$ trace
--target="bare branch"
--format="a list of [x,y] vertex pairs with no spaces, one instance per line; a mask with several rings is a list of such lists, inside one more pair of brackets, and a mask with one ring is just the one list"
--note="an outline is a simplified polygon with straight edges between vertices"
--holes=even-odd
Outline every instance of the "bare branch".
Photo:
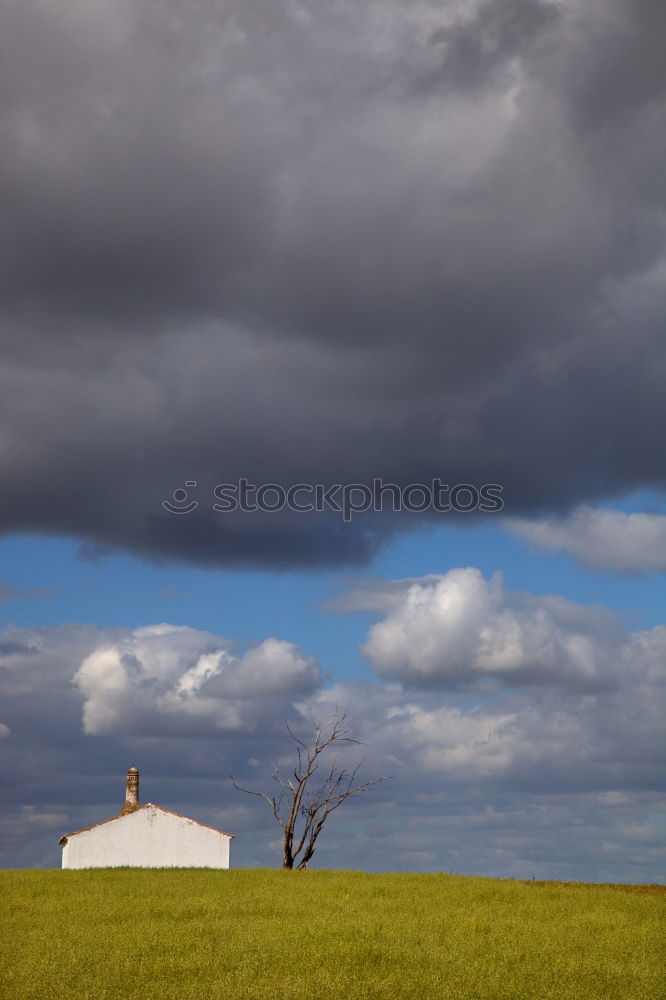
[[234,788],[247,794],[253,795],[262,798],[271,806],[274,817],[283,830],[285,829],[284,822],[280,814],[280,807],[282,800],[282,795],[277,799],[274,798],[261,791],[252,790],[238,784],[230,774],[230,777]]

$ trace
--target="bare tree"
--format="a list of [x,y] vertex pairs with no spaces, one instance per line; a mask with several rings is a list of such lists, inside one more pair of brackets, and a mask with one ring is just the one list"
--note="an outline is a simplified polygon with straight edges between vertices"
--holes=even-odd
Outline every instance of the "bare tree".
[[360,743],[349,735],[353,726],[337,707],[335,714],[323,724],[314,718],[314,732],[309,744],[297,736],[285,720],[285,726],[296,747],[297,761],[291,776],[285,780],[274,765],[272,778],[280,790],[273,795],[241,786],[231,779],[236,789],[263,799],[270,805],[275,819],[283,831],[283,869],[305,869],[314,853],[316,842],[330,814],[349,798],[361,794],[386,778],[382,777],[355,783],[362,761],[352,766],[340,764],[334,754],[324,769],[322,755],[337,744]]

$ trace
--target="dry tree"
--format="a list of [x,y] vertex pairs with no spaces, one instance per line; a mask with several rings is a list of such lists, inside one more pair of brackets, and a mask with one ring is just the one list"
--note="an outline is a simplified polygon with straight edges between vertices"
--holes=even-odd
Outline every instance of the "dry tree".
[[326,763],[322,755],[341,744],[361,744],[349,735],[353,728],[346,715],[337,708],[334,715],[323,724],[314,718],[312,738],[307,742],[295,734],[288,722],[284,724],[295,745],[297,757],[293,772],[285,779],[274,765],[272,777],[279,789],[274,795],[244,787],[231,778],[234,787],[238,790],[264,799],[270,805],[275,820],[283,831],[283,869],[306,869],[314,853],[316,843],[330,814],[350,797],[364,793],[373,786],[385,780],[385,776],[356,783],[358,772],[363,762],[354,765],[340,764],[335,754]]

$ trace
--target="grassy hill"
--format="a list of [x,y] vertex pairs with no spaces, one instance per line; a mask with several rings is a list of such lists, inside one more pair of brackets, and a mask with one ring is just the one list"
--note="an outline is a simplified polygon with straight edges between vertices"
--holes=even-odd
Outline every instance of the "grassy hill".
[[663,958],[664,888],[536,883],[441,875],[367,875],[359,872],[247,870],[232,871],[114,869],[86,871],[1,871],[0,995],[15,1000],[106,1000],[208,1000],[330,1000],[413,1000],[575,1000],[661,1000],[666,994],[658,971]]

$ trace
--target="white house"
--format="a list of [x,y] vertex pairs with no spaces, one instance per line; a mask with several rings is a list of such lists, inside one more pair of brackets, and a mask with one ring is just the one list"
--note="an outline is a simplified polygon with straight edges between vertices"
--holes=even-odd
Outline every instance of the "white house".
[[142,807],[139,802],[139,773],[134,767],[127,772],[125,803],[119,815],[66,835],[58,843],[63,846],[62,867],[72,869],[127,866],[136,867],[176,867],[229,868],[229,851],[232,835],[150,803]]

